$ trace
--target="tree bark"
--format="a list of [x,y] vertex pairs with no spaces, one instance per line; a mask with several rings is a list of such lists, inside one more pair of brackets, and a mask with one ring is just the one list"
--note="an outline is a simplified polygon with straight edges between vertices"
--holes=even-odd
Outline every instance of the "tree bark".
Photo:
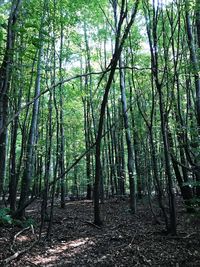
[[8,114],[8,100],[10,84],[12,72],[12,66],[14,51],[15,42],[16,30],[14,29],[17,22],[19,12],[22,4],[22,0],[13,0],[12,2],[11,11],[8,20],[7,30],[7,34],[6,47],[4,57],[2,63],[0,67],[0,197],[3,189],[4,178],[5,180],[6,157],[6,147],[7,131],[6,127]]
[[[199,69],[199,65],[197,53],[195,49],[194,39],[192,31],[192,29],[189,12],[188,7],[188,0],[186,0],[185,5],[185,9],[186,9],[185,13],[186,17],[186,25],[188,41],[189,48],[190,52],[190,56],[192,65],[192,68],[194,76],[196,93],[196,106],[197,120],[197,124],[200,129],[200,84]],[[200,31],[197,26],[198,33],[199,34]],[[199,36],[198,34],[198,36],[198,42],[200,38]],[[197,21],[198,23],[198,20]]]
[[128,153],[128,168],[129,178],[130,198],[130,209],[131,213],[135,213],[136,211],[136,193],[134,175],[134,161],[132,144],[130,131],[129,126],[128,116],[127,111],[127,103],[125,89],[126,88],[125,81],[125,75],[122,63],[122,61],[121,56],[119,60],[120,76],[120,81],[121,97],[122,109],[124,124],[126,140],[127,147]]
[[124,6],[124,1],[122,1],[122,7],[121,14],[118,26],[116,40],[115,45],[115,49],[110,65],[111,68],[107,83],[106,82],[105,90],[103,98],[101,105],[100,115],[97,134],[96,141],[95,162],[95,173],[94,194],[94,223],[101,226],[102,222],[100,216],[99,194],[99,185],[101,174],[100,170],[101,168],[101,162],[100,158],[101,150],[101,141],[103,128],[104,118],[107,102],[110,89],[113,79],[117,65],[119,59],[123,48],[124,43],[127,37],[136,15],[137,9],[139,2],[139,0],[137,0],[133,9],[130,20],[124,31],[124,33],[120,42],[120,34],[122,25],[125,18],[124,15],[123,4]]
[[[22,208],[26,202],[29,195],[30,187],[32,179],[32,165],[34,149],[34,145],[36,140],[36,131],[38,118],[39,106],[39,99],[37,99],[34,103],[32,113],[32,117],[31,122],[28,139],[27,145],[26,156],[25,166],[22,179],[21,186],[21,191],[19,203],[18,208],[20,211],[18,215],[18,217],[24,217],[25,213],[25,209],[22,209]],[[41,72],[41,66],[42,50],[42,46],[41,46],[38,52],[38,56],[37,75],[35,85],[35,97],[40,94],[40,90]]]

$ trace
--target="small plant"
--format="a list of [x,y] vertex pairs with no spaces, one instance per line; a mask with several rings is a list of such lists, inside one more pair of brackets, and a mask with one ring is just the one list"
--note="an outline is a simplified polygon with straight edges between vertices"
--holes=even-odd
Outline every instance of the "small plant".
[[0,209],[0,226],[18,226],[24,228],[31,226],[31,225],[36,226],[36,221],[32,218],[28,218],[25,220],[23,220],[13,219],[11,215],[10,214],[10,209],[8,208],[4,208]]
[[13,220],[12,224],[19,227],[24,228],[31,226],[31,225],[36,226],[36,221],[32,218],[28,218],[24,220],[14,219]]
[[28,219],[22,222],[22,226],[25,228],[26,227],[32,226],[30,225],[36,226],[36,221],[32,218],[28,218]]
[[0,225],[5,225],[3,226],[7,225],[11,225],[13,222],[13,220],[10,214],[10,209],[8,208],[4,208],[0,209]]

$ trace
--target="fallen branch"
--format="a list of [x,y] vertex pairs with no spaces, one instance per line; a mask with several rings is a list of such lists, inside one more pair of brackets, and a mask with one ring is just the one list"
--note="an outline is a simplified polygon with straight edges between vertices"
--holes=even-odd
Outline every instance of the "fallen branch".
[[32,249],[34,246],[38,241],[37,237],[35,237],[35,241],[28,247],[19,251],[15,252],[13,248],[13,247],[18,236],[27,230],[31,229],[33,234],[35,234],[34,228],[32,224],[31,226],[25,228],[20,231],[14,235],[12,244],[10,249],[12,252],[14,254],[5,259],[0,261],[0,265],[1,263],[4,267],[5,266],[9,263],[15,259],[19,258],[18,257]]
[[2,265],[5,266],[9,263],[15,259],[19,258],[18,257],[32,249],[34,246],[38,241],[39,240],[35,240],[29,247],[24,249],[20,251],[15,252],[14,254],[9,257],[5,259],[0,261],[0,263],[4,264]]
[[12,253],[16,253],[15,252],[13,248],[15,244],[15,242],[18,236],[27,230],[31,229],[30,228],[30,227],[30,226],[23,229],[14,235],[12,243],[10,249]]
[[103,229],[101,227],[89,221],[82,221],[82,220],[80,221],[86,224],[88,224],[98,229]]
[[28,230],[32,227],[28,226],[30,227],[27,227],[23,229],[16,234],[15,235],[13,239],[13,242],[15,242],[16,238],[21,234],[27,230]]
[[197,232],[194,232],[185,236],[179,236],[181,235],[175,236],[167,236],[166,239],[179,240],[191,238],[193,236],[197,234]]
[[133,236],[131,241],[128,245],[128,247],[130,247],[131,248],[134,240],[137,233],[137,231],[136,231]]

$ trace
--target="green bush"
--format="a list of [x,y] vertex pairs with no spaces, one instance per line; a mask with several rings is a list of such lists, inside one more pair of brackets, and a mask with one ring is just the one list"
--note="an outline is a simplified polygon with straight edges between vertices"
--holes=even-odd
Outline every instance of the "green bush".
[[4,208],[0,209],[0,226],[11,226],[9,225],[18,226],[24,228],[25,228],[32,225],[35,226],[36,226],[36,221],[34,219],[30,218],[27,219],[22,221],[22,220],[15,219],[14,220],[10,214],[10,209],[8,208]]
[[25,227],[32,226],[30,225],[36,226],[36,221],[32,218],[28,218],[28,219],[22,222],[22,226]]
[[13,220],[10,214],[8,213],[10,213],[10,209],[8,208],[4,208],[0,209],[0,225],[5,225],[3,226],[7,225],[11,225],[13,222]]

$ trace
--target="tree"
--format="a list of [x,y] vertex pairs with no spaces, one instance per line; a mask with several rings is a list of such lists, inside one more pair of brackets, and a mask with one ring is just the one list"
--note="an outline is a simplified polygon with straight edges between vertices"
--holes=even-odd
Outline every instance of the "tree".
[[125,29],[120,42],[120,36],[122,25],[125,19],[125,13],[126,8],[125,5],[125,1],[122,1],[122,4],[120,12],[120,16],[117,29],[117,34],[115,42],[115,50],[112,58],[110,64],[110,68],[111,68],[107,83],[105,87],[105,90],[102,103],[101,104],[101,108],[98,128],[96,142],[95,166],[95,173],[94,196],[94,220],[95,224],[99,225],[103,224],[102,223],[100,216],[99,201],[99,192],[100,172],[100,152],[101,142],[103,127],[104,118],[108,96],[112,81],[114,76],[118,61],[120,57],[123,47],[125,41],[127,37],[135,18],[139,2],[140,1],[136,1],[135,5],[132,12],[131,17]]
[[16,31],[15,27],[17,23],[18,18],[22,2],[21,0],[13,0],[12,2],[10,14],[8,19],[7,30],[7,35],[6,46],[4,54],[3,60],[0,67],[0,163],[0,195],[2,194],[5,175],[6,159],[6,152],[7,134],[7,130],[8,104],[8,99],[11,79],[12,71],[13,56],[14,52]]

